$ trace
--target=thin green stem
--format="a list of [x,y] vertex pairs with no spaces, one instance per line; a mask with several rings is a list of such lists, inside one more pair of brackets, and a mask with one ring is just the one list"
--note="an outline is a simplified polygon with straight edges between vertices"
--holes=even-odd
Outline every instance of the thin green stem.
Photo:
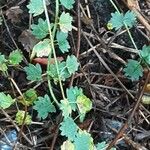
[[55,17],[55,21],[53,31],[53,39],[54,39],[57,27],[58,23],[58,19],[59,11],[59,2],[60,1],[56,0],[56,4]]
[[135,48],[139,55],[139,52],[134,40],[130,31],[127,25],[124,23],[125,27],[127,31],[131,41]]
[[[130,31],[127,25],[126,24],[125,22],[124,25],[128,33],[130,39],[133,45],[138,53],[139,55],[139,52],[134,40]],[[113,0],[110,0],[111,3],[119,14],[121,14],[115,3],[114,4]]]
[[116,5],[113,1],[114,0],[110,0],[111,3],[118,13],[120,13],[120,12]]
[[[65,96],[63,86],[62,84],[60,75],[58,65],[56,54],[54,44],[54,38],[55,32],[53,36],[52,34],[51,27],[50,25],[50,22],[47,9],[46,5],[45,0],[43,0],[43,4],[45,12],[46,19],[48,24],[49,33],[50,33],[51,46],[54,57],[56,68],[58,76],[59,82],[60,87],[63,99],[65,99]],[[57,1],[59,0],[56,0],[56,5],[57,5],[56,8],[59,7],[59,2]],[[55,24],[54,26],[56,26]],[[50,63],[49,61],[48,63]]]

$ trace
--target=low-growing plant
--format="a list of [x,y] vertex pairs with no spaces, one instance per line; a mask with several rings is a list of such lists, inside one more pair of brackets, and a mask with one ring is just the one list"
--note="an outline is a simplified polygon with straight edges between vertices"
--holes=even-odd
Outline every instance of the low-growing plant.
[[131,41],[132,42],[135,49],[135,53],[137,53],[139,58],[138,59],[138,60],[129,59],[127,64],[124,69],[125,75],[130,79],[133,81],[134,80],[139,80],[139,78],[143,76],[144,67],[150,65],[150,46],[148,46],[144,45],[142,49],[140,51],[137,47],[131,34],[130,29],[131,28],[136,25],[136,15],[131,11],[127,11],[125,14],[121,13],[120,12],[115,4],[112,0],[109,1],[113,4],[113,5],[116,10],[116,12],[111,14],[112,17],[111,18],[107,25],[108,27],[108,29],[113,29],[118,30],[122,28],[125,28],[127,31]]
[[[57,59],[56,52],[57,50],[63,54],[69,52],[70,46],[68,40],[68,34],[72,29],[72,24],[73,18],[68,11],[73,8],[74,0],[55,0],[55,11],[54,22],[51,18],[48,13],[48,8],[50,4],[48,0],[30,0],[30,2],[27,6],[30,14],[34,17],[38,18],[38,22],[31,25],[31,29],[32,33],[36,38],[40,40],[33,48],[30,57],[31,62],[34,57],[48,57],[48,62],[46,71],[45,73],[43,69],[39,63],[35,64],[29,63],[27,67],[26,65],[23,69],[26,74],[27,80],[34,82],[39,82],[43,80],[43,74],[46,74],[48,86],[50,94],[46,93],[43,97],[33,89],[29,89],[22,94],[14,82],[12,81],[15,86],[19,92],[20,96],[14,99],[9,95],[3,93],[5,92],[0,92],[1,101],[0,102],[0,108],[5,109],[9,108],[14,102],[19,103],[25,106],[26,110],[18,110],[15,120],[18,125],[28,125],[32,123],[32,118],[27,111],[27,107],[33,106],[33,109],[37,111],[38,117],[40,119],[46,119],[50,113],[55,113],[59,109],[62,113],[63,119],[60,125],[60,134],[66,138],[61,147],[62,150],[99,150],[106,149],[107,145],[106,142],[99,143],[96,145],[94,145],[94,141],[90,133],[85,130],[83,130],[77,125],[77,121],[83,122],[87,113],[92,109],[92,102],[84,93],[82,89],[76,86],[68,88],[65,90],[63,86],[63,82],[65,81],[78,71],[79,65],[78,60],[75,55],[68,55],[66,60],[60,61]],[[10,65],[16,67],[23,61],[23,56],[20,50],[14,50],[7,58],[2,54],[0,54],[0,69],[6,77],[9,77],[8,69]],[[62,99],[57,99],[53,91],[52,87],[51,82],[53,82],[59,86],[62,94]],[[120,15],[117,13],[111,16],[114,17],[120,17],[123,23],[127,20],[125,23],[131,27],[131,22],[125,18],[130,17],[130,12],[128,12],[127,16]],[[123,26],[121,25],[115,25],[113,19],[109,22],[117,29]],[[51,64],[50,61],[54,57],[54,64]],[[64,11],[60,11],[60,7],[65,7]],[[45,12],[45,19],[40,17]],[[67,14],[65,10],[65,9],[67,9]]]

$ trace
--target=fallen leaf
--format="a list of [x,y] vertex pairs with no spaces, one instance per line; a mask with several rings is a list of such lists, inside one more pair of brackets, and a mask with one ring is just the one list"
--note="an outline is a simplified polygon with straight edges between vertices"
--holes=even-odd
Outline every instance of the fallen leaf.
[[[35,58],[32,60],[36,63],[38,63],[42,65],[47,65],[48,63],[48,58]],[[51,58],[50,63],[50,64],[54,64],[55,62],[54,58]],[[63,59],[63,57],[57,57],[58,62],[59,61],[62,61]]]
[[21,34],[18,39],[19,43],[20,41],[26,51],[29,52],[33,49],[33,47],[41,40],[36,39],[34,35],[33,36],[30,30],[24,30]]
[[11,20],[12,23],[16,23],[21,22],[21,15],[23,12],[21,8],[20,10],[20,6],[17,6],[9,8],[6,12],[6,15],[9,20]]

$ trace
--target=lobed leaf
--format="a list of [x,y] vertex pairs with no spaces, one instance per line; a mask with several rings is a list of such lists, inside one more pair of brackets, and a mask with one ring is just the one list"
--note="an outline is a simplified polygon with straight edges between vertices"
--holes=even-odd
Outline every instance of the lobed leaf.
[[18,125],[22,125],[24,120],[24,123],[24,124],[28,125],[31,124],[32,120],[30,115],[28,115],[28,112],[27,112],[25,120],[24,119],[25,113],[25,111],[18,111],[16,115],[15,120]]
[[74,140],[75,150],[90,150],[94,149],[93,139],[92,138],[90,134],[85,131],[81,131],[81,134],[80,132],[77,134],[75,139]]
[[39,64],[33,65],[34,64],[29,64],[29,66],[25,67],[24,68],[25,71],[27,75],[27,79],[33,81],[38,81],[42,79],[42,70],[40,65]]
[[33,16],[37,16],[43,13],[44,11],[43,0],[30,0],[30,2],[27,6],[28,10],[29,8],[29,13],[33,14]]
[[45,40],[41,41],[34,46],[33,49],[33,53],[35,53],[37,57],[49,56],[48,55],[50,54],[51,50],[50,41],[51,43],[50,39],[43,39]]
[[109,22],[109,27],[111,28],[110,24],[111,26],[112,24],[112,28],[116,28],[114,29],[117,30],[125,26],[125,25],[129,27],[133,27],[133,26],[136,22],[136,15],[131,11],[127,11],[125,14],[121,13],[120,13],[116,11],[115,13],[111,13],[111,17],[112,16]]
[[42,19],[43,18],[39,18],[38,20],[38,24],[33,24],[31,25],[32,33],[37,39],[42,39],[46,37],[49,33],[47,21]]
[[38,97],[38,101],[36,101],[34,102],[35,106],[34,104],[33,109],[37,110],[38,114],[38,117],[43,119],[47,118],[48,114],[54,112],[56,112],[56,110],[53,104],[52,104],[48,95],[43,96],[45,97]]
[[124,69],[125,75],[131,79],[132,80],[138,80],[143,74],[143,69],[139,62],[135,60],[130,59],[130,61],[129,59],[127,65]]
[[7,69],[8,69],[6,64],[7,60],[6,60],[4,55],[1,55],[1,52],[0,55],[0,71],[7,71]]
[[68,118],[64,118],[63,123],[62,121],[60,125],[61,135],[65,136],[71,141],[73,141],[74,140],[77,133],[78,127],[75,123],[73,119],[70,117],[66,117]]
[[58,31],[56,37],[58,43],[59,49],[60,49],[62,53],[68,52],[68,50],[70,47],[68,40],[67,42],[68,33],[63,33],[65,32]]
[[75,0],[60,0],[61,4],[66,8],[68,9],[72,9],[73,7],[74,2],[75,4]]
[[15,101],[16,100],[12,99],[12,97],[8,94],[7,96],[4,92],[0,92],[0,108],[5,109],[9,108]]
[[23,59],[23,56],[21,52],[18,50],[14,50],[16,51],[11,52],[9,56],[9,60],[10,64],[15,65],[19,65],[19,62],[20,64]]
[[69,102],[72,109],[73,110],[75,111],[77,107],[77,101],[76,103],[77,99],[78,96],[83,94],[82,89],[77,87],[70,87],[70,88],[66,90],[66,92],[67,98]]
[[65,118],[69,117],[71,115],[72,111],[71,107],[68,100],[67,99],[59,101],[61,102],[60,105],[60,109],[62,110],[62,114],[64,117]]
[[72,30],[72,22],[73,20],[69,13],[66,13],[64,12],[60,15],[59,24],[61,31],[67,33],[67,32]]
[[77,62],[77,58],[73,55],[69,56],[68,54],[66,62],[66,66],[70,74],[74,74],[76,70],[77,72],[79,65],[79,63]]
[[148,46],[144,45],[142,49],[141,51],[140,49],[140,55],[142,58],[142,60],[143,58],[145,62],[150,65],[150,46]]

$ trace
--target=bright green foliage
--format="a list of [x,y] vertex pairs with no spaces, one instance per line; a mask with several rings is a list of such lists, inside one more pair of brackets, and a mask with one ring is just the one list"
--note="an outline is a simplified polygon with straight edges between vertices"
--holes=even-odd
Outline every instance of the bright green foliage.
[[131,11],[127,11],[124,16],[123,13],[120,13],[116,11],[115,13],[111,13],[111,17],[112,16],[110,21],[108,22],[111,23],[113,28],[115,28],[115,30],[117,30],[125,26],[125,25],[129,27],[131,27],[135,24],[136,20],[136,18],[135,14]]
[[72,87],[66,90],[66,92],[67,98],[69,102],[72,109],[73,110],[75,111],[77,107],[76,102],[78,96],[83,94],[82,89],[77,87]]
[[75,150],[94,150],[94,147],[93,140],[90,134],[85,131],[81,131],[81,134],[80,132],[77,134],[75,139],[74,140]]
[[[57,64],[59,65],[58,66],[61,80],[64,81],[65,81],[65,79],[69,78],[71,76],[66,67],[66,62],[61,62]],[[48,70],[48,74],[56,83],[58,80],[58,76],[56,66],[55,64],[51,64],[50,67],[49,72]]]
[[33,24],[31,25],[32,33],[37,39],[42,39],[46,37],[49,33],[47,21],[42,19],[43,18],[39,18],[38,20],[38,24],[36,25],[37,24]]
[[61,147],[61,150],[75,150],[75,146],[74,145],[71,141],[67,140],[68,141],[64,141]]
[[25,111],[18,111],[15,118],[16,122],[18,125],[22,125],[23,121],[25,122],[23,123],[27,125],[31,124],[32,120],[30,115],[28,115],[28,111],[26,115],[25,121],[24,121]]
[[45,40],[41,41],[38,43],[33,47],[33,51],[36,55],[38,57],[48,56],[50,53],[51,52],[50,39],[43,39]]
[[60,17],[59,23],[61,31],[63,32],[67,32],[72,30],[72,22],[73,20],[69,13],[67,13],[63,12]]
[[9,63],[13,65],[17,65],[23,60],[23,56],[21,52],[18,50],[14,50],[16,51],[12,51],[9,56]]
[[0,71],[4,71],[3,72],[8,70],[6,69],[8,69],[6,64],[7,60],[6,60],[4,55],[1,55],[1,52],[0,55]]
[[38,117],[44,119],[48,116],[49,113],[56,112],[55,106],[52,104],[48,95],[43,96],[45,97],[38,97],[38,101],[36,101],[34,102],[35,106],[34,104],[33,109],[37,110],[38,114]]
[[13,100],[11,96],[8,94],[9,95],[4,94],[6,93],[0,92],[0,108],[5,109],[10,107],[15,101],[16,100]]
[[28,4],[27,7],[29,9],[29,13],[33,14],[33,16],[37,16],[43,13],[44,12],[43,1],[44,0],[30,0],[29,6]]
[[79,62],[78,64],[77,59],[74,55],[69,56],[68,54],[66,62],[66,66],[70,74],[76,73],[74,72],[77,71],[79,66]]
[[111,17],[112,16],[110,21],[108,22],[112,24],[113,28],[115,28],[117,30],[124,26],[123,21],[123,14],[116,11],[115,13],[111,13]]
[[105,140],[104,142],[98,143],[96,146],[96,150],[105,150],[107,145],[106,144]]
[[[23,94],[23,98],[21,96],[18,99],[19,102],[21,102],[23,105],[29,106],[32,105],[34,103],[34,101],[36,101],[37,100],[37,94],[36,91],[34,89],[30,89],[28,90]],[[24,98],[24,99],[23,99]]]
[[130,59],[130,61],[129,59],[126,67],[125,69],[124,67],[125,75],[131,79],[132,80],[138,80],[140,76],[141,77],[143,74],[143,69],[139,62],[135,60]]
[[39,64],[33,65],[34,64],[29,64],[29,66],[25,67],[24,68],[25,71],[27,75],[27,79],[33,81],[38,81],[42,79],[42,70],[40,65]]
[[77,98],[77,103],[79,110],[81,114],[85,114],[86,113],[92,109],[92,104],[91,100],[84,95],[79,95]]
[[79,95],[77,98],[77,105],[79,110],[80,118],[81,123],[83,121],[86,114],[88,112],[92,109],[92,104],[91,100],[84,95]]
[[125,24],[129,27],[131,27],[129,28],[133,27],[134,24],[135,26],[136,20],[136,14],[135,16],[134,12],[130,11],[127,11],[124,16],[123,20],[124,24]]
[[66,8],[68,9],[72,9],[73,7],[74,2],[75,4],[75,0],[60,0],[61,4]]
[[59,48],[60,49],[62,53],[68,52],[68,50],[70,47],[70,46],[67,40],[68,34],[69,33],[65,33],[60,31],[61,32],[58,31],[56,36]]
[[[96,146],[96,150],[106,150],[106,149],[108,145],[109,144],[106,144],[105,140],[104,142],[98,143]],[[111,150],[116,150],[116,148],[111,148]]]
[[61,111],[62,109],[62,114],[64,117],[65,118],[69,117],[72,112],[71,105],[70,105],[68,100],[66,98],[65,100],[61,100],[60,107]]
[[145,62],[150,65],[150,46],[147,46],[145,44],[140,52],[140,55]]
[[73,119],[70,117],[66,118],[62,121],[64,122],[61,122],[60,131],[61,129],[61,135],[65,136],[71,141],[73,141],[74,140],[77,133],[78,127],[75,123]]

